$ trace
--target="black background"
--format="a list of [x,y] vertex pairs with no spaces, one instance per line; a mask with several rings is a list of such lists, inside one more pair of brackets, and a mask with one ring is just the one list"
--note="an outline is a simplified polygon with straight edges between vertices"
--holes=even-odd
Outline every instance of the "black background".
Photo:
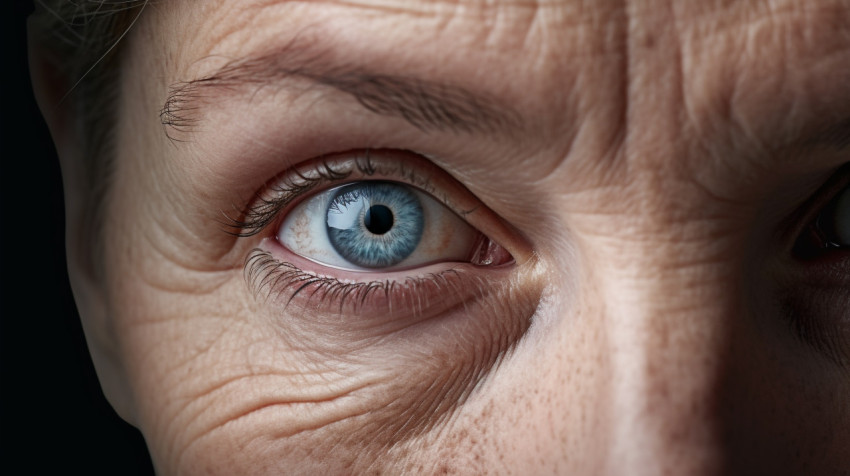
[[16,0],[4,3],[3,20],[6,50],[2,80],[2,185],[2,230],[0,234],[0,266],[2,270],[2,292],[0,299],[0,388],[2,466],[14,474],[98,474],[145,475],[154,474],[142,435],[118,417],[103,397],[88,353],[68,282],[64,250],[64,221],[61,177],[55,150],[34,101],[29,82],[26,48],[26,17],[34,9],[30,1]]

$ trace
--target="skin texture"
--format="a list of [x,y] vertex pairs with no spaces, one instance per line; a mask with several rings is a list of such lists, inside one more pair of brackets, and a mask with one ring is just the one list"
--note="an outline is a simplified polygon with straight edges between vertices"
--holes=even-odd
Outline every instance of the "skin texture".
[[[148,5],[124,41],[113,171],[104,203],[102,239],[91,263],[70,262],[73,286],[104,390],[119,414],[142,430],[159,474],[408,473],[479,474],[849,474],[850,442],[850,259],[845,248],[815,259],[795,259],[790,249],[817,209],[804,206],[850,157],[850,150],[828,140],[850,115],[850,6],[844,0],[726,1],[410,1],[297,2],[248,1],[158,2]],[[438,298],[427,286],[407,288],[391,313],[379,294],[360,307],[319,306],[305,294],[291,301],[246,278],[245,261],[257,248],[281,261],[287,252],[273,242],[274,223],[253,237],[234,237],[222,224],[222,214],[248,207],[281,175],[320,156],[360,157],[369,149],[385,167],[429,159],[439,169],[417,185],[469,213],[463,218],[514,255],[514,265],[472,269]],[[416,127],[397,115],[373,113],[345,93],[300,75],[203,89],[178,126],[161,124],[160,111],[182,82],[209,76],[229,64],[277,52],[323,65],[352,65],[385,75],[448,85],[489,99],[505,118],[479,131]],[[48,118],[62,158],[69,212],[69,248],[84,246],[75,230],[87,215],[72,127],[58,114]],[[401,281],[418,270],[376,272],[376,277]],[[836,352],[827,352],[814,336],[828,336]],[[316,273],[345,274],[301,260]]]

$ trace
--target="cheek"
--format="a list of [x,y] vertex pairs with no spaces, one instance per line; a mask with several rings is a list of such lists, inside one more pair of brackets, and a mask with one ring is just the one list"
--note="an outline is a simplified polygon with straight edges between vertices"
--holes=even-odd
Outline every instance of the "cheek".
[[[468,402],[527,329],[540,299],[540,287],[528,280],[507,281],[502,287],[483,289],[471,299],[438,315],[406,325],[351,325],[338,319],[310,315],[309,309],[281,307],[249,292],[243,277],[230,272],[225,282],[215,273],[175,272],[175,266],[159,262],[157,267],[172,268],[170,273],[206,292],[186,293],[143,280],[123,278],[113,283],[111,300],[126,367],[133,383],[140,422],[158,468],[165,472],[193,472],[205,466],[234,474],[272,473],[316,463],[315,471],[343,471],[377,465],[398,468],[404,452],[449,429]],[[324,454],[333,454],[336,466],[331,466]]]
[[508,473],[520,467],[525,474],[602,474],[605,468],[601,465],[610,443],[601,429],[610,426],[608,409],[611,403],[611,374],[607,370],[604,334],[595,326],[582,324],[595,316],[583,317],[587,310],[577,306],[568,309],[557,302],[559,296],[554,296],[539,306],[532,325],[508,358],[498,364],[498,370],[486,378],[459,411],[439,432],[428,435],[422,443],[411,449],[411,458],[422,465],[412,469],[429,474],[473,474]]

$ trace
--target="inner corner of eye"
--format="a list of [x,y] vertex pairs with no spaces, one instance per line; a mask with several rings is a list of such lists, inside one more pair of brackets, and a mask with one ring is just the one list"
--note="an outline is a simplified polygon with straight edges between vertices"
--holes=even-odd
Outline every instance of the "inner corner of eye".
[[479,232],[469,260],[473,264],[481,266],[500,266],[513,262],[514,258],[509,251],[483,234]]

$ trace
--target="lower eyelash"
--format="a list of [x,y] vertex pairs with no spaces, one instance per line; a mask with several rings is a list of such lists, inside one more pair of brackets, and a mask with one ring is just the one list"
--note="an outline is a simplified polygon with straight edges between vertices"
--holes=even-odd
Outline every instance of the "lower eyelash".
[[[374,315],[401,310],[412,312],[415,317],[421,317],[430,304],[428,296],[440,296],[443,302],[453,301],[445,296],[457,296],[459,301],[464,301],[463,297],[480,294],[481,282],[470,287],[469,276],[453,268],[417,277],[407,277],[404,281],[380,280],[365,282],[345,282],[336,278],[308,273],[291,263],[279,261],[268,252],[261,249],[254,249],[246,260],[244,271],[246,281],[256,297],[265,294],[267,299],[285,295],[285,306],[289,305],[298,295],[306,295],[307,302],[314,300],[319,308],[321,303],[337,306],[340,314],[356,314],[366,308]],[[369,300],[378,302],[383,309],[366,305]]]
[[312,286],[311,296],[321,289],[329,296],[341,299],[358,299],[362,302],[372,293],[379,289],[388,287],[387,283],[377,281],[357,283],[347,283],[334,278],[307,273],[291,263],[278,261],[270,253],[255,248],[246,261],[245,272],[246,280],[256,296],[266,293],[271,295],[285,289],[291,292],[286,301],[288,305],[298,294]]

